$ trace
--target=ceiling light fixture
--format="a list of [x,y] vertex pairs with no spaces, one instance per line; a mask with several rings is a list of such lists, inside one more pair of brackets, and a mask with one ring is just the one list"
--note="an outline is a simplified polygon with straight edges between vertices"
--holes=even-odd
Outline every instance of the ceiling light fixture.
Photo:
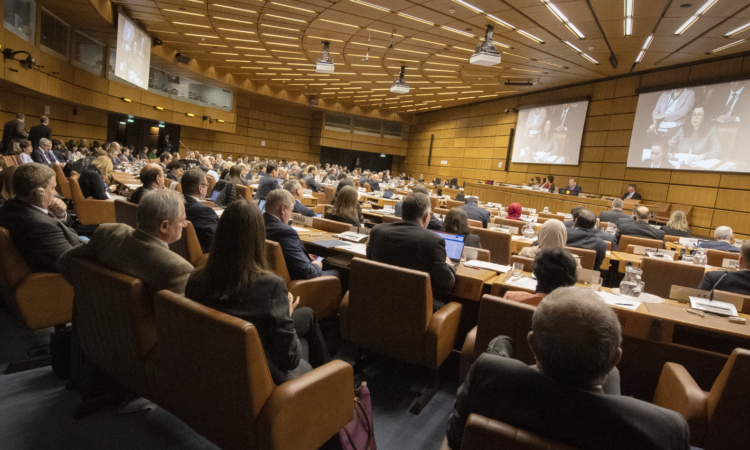
[[321,39],[326,40],[330,42],[345,42],[342,40],[340,40],[323,37],[315,36],[306,35],[308,36],[304,36],[304,37],[316,39]]
[[434,56],[447,58],[454,59],[464,61],[465,61],[465,58],[458,57],[446,55],[441,54],[437,54]]
[[418,41],[436,45],[444,47],[447,45],[442,43],[431,41],[415,38],[410,38],[410,39]]
[[313,14],[319,14],[315,11],[314,11],[302,8],[292,6],[281,3],[275,2],[270,2],[275,5],[293,9],[298,10],[305,12],[307,12]]
[[484,42],[476,46],[475,53],[470,58],[470,64],[484,66],[493,66],[501,62],[501,55],[495,48],[493,42],[493,35],[494,27],[491,25],[487,25]]
[[390,92],[398,94],[407,94],[409,91],[409,86],[404,80],[406,66],[401,66],[401,70],[400,75],[393,83],[392,87],[390,88]]
[[279,19],[292,21],[302,23],[308,23],[308,21],[297,19],[271,14],[266,14],[265,16],[269,17],[273,17]]
[[333,61],[329,56],[329,52],[330,42],[326,41],[323,41],[323,53],[321,58],[317,60],[314,66],[316,73],[325,73],[329,74],[334,72],[334,65]]
[[177,13],[195,16],[202,17],[204,17],[204,14],[193,13],[184,11],[181,11],[169,9],[163,9],[163,11]]
[[724,37],[734,37],[734,36],[743,32],[749,29],[750,29],[750,23],[747,24],[742,26],[731,31],[724,35]]
[[176,22],[172,22],[173,25],[191,26],[195,27],[206,28],[211,28],[210,26],[204,25],[192,24],[188,23]]
[[214,19],[229,21],[238,23],[249,24],[253,24],[253,22],[233,19],[221,17],[217,17],[215,16],[211,18]]
[[518,33],[538,43],[544,44],[545,42],[541,39],[529,33],[522,30],[517,30]]
[[717,0],[708,0],[702,7],[681,26],[675,31],[674,35],[680,35],[683,33],[691,26],[710,8],[719,1]]
[[722,51],[726,49],[742,43],[747,41],[746,39],[742,39],[737,41],[736,41],[727,45],[717,48],[707,53],[709,55]]
[[356,25],[348,24],[340,22],[330,20],[326,19],[318,19],[322,21],[335,24],[349,27],[356,28],[360,28],[360,27]]
[[261,26],[263,26],[273,28],[286,30],[290,31],[301,32],[302,30],[285,27],[278,26],[266,24],[261,24]]
[[624,12],[625,16],[624,21],[624,36],[632,36],[633,22],[633,16],[634,0],[624,0],[624,6],[625,10]]
[[239,30],[234,29],[220,28],[216,28],[219,30],[230,32],[242,33],[253,34],[257,34],[253,31]]
[[515,30],[516,28],[510,24],[500,19],[495,16],[490,14],[486,14],[486,17],[495,22],[511,30]]
[[398,12],[397,15],[422,23],[433,26],[435,26],[435,23],[413,16],[404,13]]
[[466,36],[471,37],[476,37],[475,35],[470,33],[453,28],[445,26],[441,26],[442,29],[449,31]]
[[594,64],[599,65],[598,61],[597,61],[588,55],[583,52],[571,43],[568,41],[563,41],[564,45],[565,44],[575,51],[580,55],[586,59]]
[[255,11],[239,8],[225,5],[217,4],[213,4],[213,6],[239,11],[253,14],[257,14],[257,12]]
[[556,5],[555,5],[549,0],[541,0],[547,7],[566,27],[570,31],[580,39],[584,39],[585,37],[567,18],[559,9]]
[[635,61],[636,64],[640,63],[649,47],[654,39],[654,35],[652,34],[647,37],[647,38],[642,48]]
[[388,12],[392,11],[390,9],[359,0],[350,0],[354,3],[380,10],[381,11]]

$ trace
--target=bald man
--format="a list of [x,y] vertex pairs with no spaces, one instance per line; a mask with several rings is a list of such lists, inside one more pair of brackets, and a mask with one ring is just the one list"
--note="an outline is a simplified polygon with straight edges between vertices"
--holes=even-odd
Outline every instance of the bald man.
[[644,206],[640,206],[634,209],[635,222],[618,222],[618,230],[616,235],[616,239],[619,246],[620,236],[626,235],[663,241],[664,240],[665,232],[659,229],[650,226],[648,223],[650,216],[649,208]]
[[164,189],[164,173],[161,166],[153,163],[149,163],[142,168],[139,179],[144,185],[140,187],[130,196],[130,202],[133,203],[138,204],[145,193],[154,189]]

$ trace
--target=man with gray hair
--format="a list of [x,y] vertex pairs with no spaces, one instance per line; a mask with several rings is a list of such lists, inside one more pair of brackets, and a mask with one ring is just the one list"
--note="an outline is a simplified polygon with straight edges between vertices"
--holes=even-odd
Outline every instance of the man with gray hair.
[[307,217],[315,217],[316,215],[314,211],[301,203],[301,200],[303,196],[303,189],[299,181],[293,179],[285,182],[282,188],[290,193],[291,193],[295,200],[294,206],[292,212],[296,214],[300,214]]
[[[456,269],[447,257],[445,240],[439,235],[427,230],[431,217],[431,209],[429,197],[421,193],[412,193],[403,201],[402,210],[402,220],[393,223],[376,225],[371,231],[366,253],[368,259],[388,264],[429,273],[434,297],[443,297],[454,289]],[[436,310],[443,306],[442,302],[434,300],[434,306]]]
[[639,206],[634,209],[635,222],[621,222],[618,226],[616,237],[619,247],[620,237],[623,235],[628,235],[643,238],[664,241],[665,232],[660,229],[652,227],[648,224],[650,217],[650,212],[647,206]]
[[90,241],[66,252],[59,260],[57,266],[64,278],[70,282],[77,274],[71,271],[69,262],[74,258],[84,258],[94,261],[111,269],[139,279],[145,284],[150,296],[154,297],[157,292],[164,289],[183,295],[187,281],[194,268],[191,263],[169,249],[168,245],[179,240],[187,223],[182,196],[173,190],[153,190],[144,195],[138,206],[136,230],[125,224],[105,224],[100,226],[93,235]]
[[[430,212],[430,221],[427,227],[428,230],[441,231],[443,225],[442,221],[435,216],[434,213]],[[412,190],[412,194],[418,193],[423,194],[429,197],[429,191],[426,186],[420,185],[415,185]],[[394,212],[395,217],[402,217],[402,213],[403,201],[395,203]]]
[[706,272],[698,288],[702,290],[710,291],[714,289],[718,289],[743,295],[750,295],[750,241],[745,241],[740,249],[739,266],[739,270],[734,272],[724,271],[714,271]]
[[31,155],[32,160],[37,163],[42,164],[50,166],[56,162],[52,160],[48,157],[48,152],[50,152],[52,148],[52,144],[51,140],[45,138],[41,138],[39,142],[39,146],[33,149]]
[[689,426],[680,414],[631,397],[619,395],[619,386],[608,386],[608,379],[622,356],[620,323],[613,309],[602,302],[593,290],[572,287],[556,289],[541,302],[534,312],[531,331],[526,338],[537,365],[531,367],[511,358],[512,348],[509,336],[501,336],[491,341],[489,349],[474,362],[465,381],[458,391],[447,434],[448,443],[452,449],[460,449],[465,424],[469,415],[475,413],[572,447],[594,450],[630,449],[649,450],[690,450]]
[[714,237],[715,241],[703,241],[698,245],[702,248],[720,250],[730,252],[739,253],[740,249],[732,245],[733,237],[733,230],[727,226],[719,226],[714,232]]
[[604,211],[600,213],[598,217],[601,222],[614,223],[612,224],[617,225],[618,220],[623,219],[628,219],[630,222],[631,216],[627,214],[622,211],[623,205],[623,200],[618,198],[617,198],[612,201],[612,210],[608,211]]

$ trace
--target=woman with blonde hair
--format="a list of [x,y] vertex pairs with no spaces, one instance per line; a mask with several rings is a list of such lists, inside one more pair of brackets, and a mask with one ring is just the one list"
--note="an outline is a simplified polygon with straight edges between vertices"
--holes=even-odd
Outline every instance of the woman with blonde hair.
[[667,235],[683,237],[691,237],[691,231],[689,227],[686,215],[682,210],[676,210],[671,215],[669,220],[666,225],[662,226],[661,229]]
[[92,198],[98,200],[107,200],[110,198],[107,192],[108,186],[107,182],[109,181],[113,172],[113,164],[111,159],[107,156],[99,156],[92,160],[88,169],[84,171],[79,178],[79,184],[84,198]]

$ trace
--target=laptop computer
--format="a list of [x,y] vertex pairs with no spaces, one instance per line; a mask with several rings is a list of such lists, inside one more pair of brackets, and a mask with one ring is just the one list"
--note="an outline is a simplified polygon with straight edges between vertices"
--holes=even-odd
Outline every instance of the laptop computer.
[[316,216],[317,218],[321,218],[323,217],[323,213],[317,213]]
[[462,256],[465,243],[464,240],[466,236],[442,232],[433,230],[434,233],[444,238],[445,242],[447,257],[453,262],[455,267],[460,261]]
[[210,198],[211,201],[214,202],[216,201],[221,193],[221,191],[213,191]]
[[394,192],[394,190],[390,189],[388,189],[383,192],[382,198],[389,199],[393,196]]

